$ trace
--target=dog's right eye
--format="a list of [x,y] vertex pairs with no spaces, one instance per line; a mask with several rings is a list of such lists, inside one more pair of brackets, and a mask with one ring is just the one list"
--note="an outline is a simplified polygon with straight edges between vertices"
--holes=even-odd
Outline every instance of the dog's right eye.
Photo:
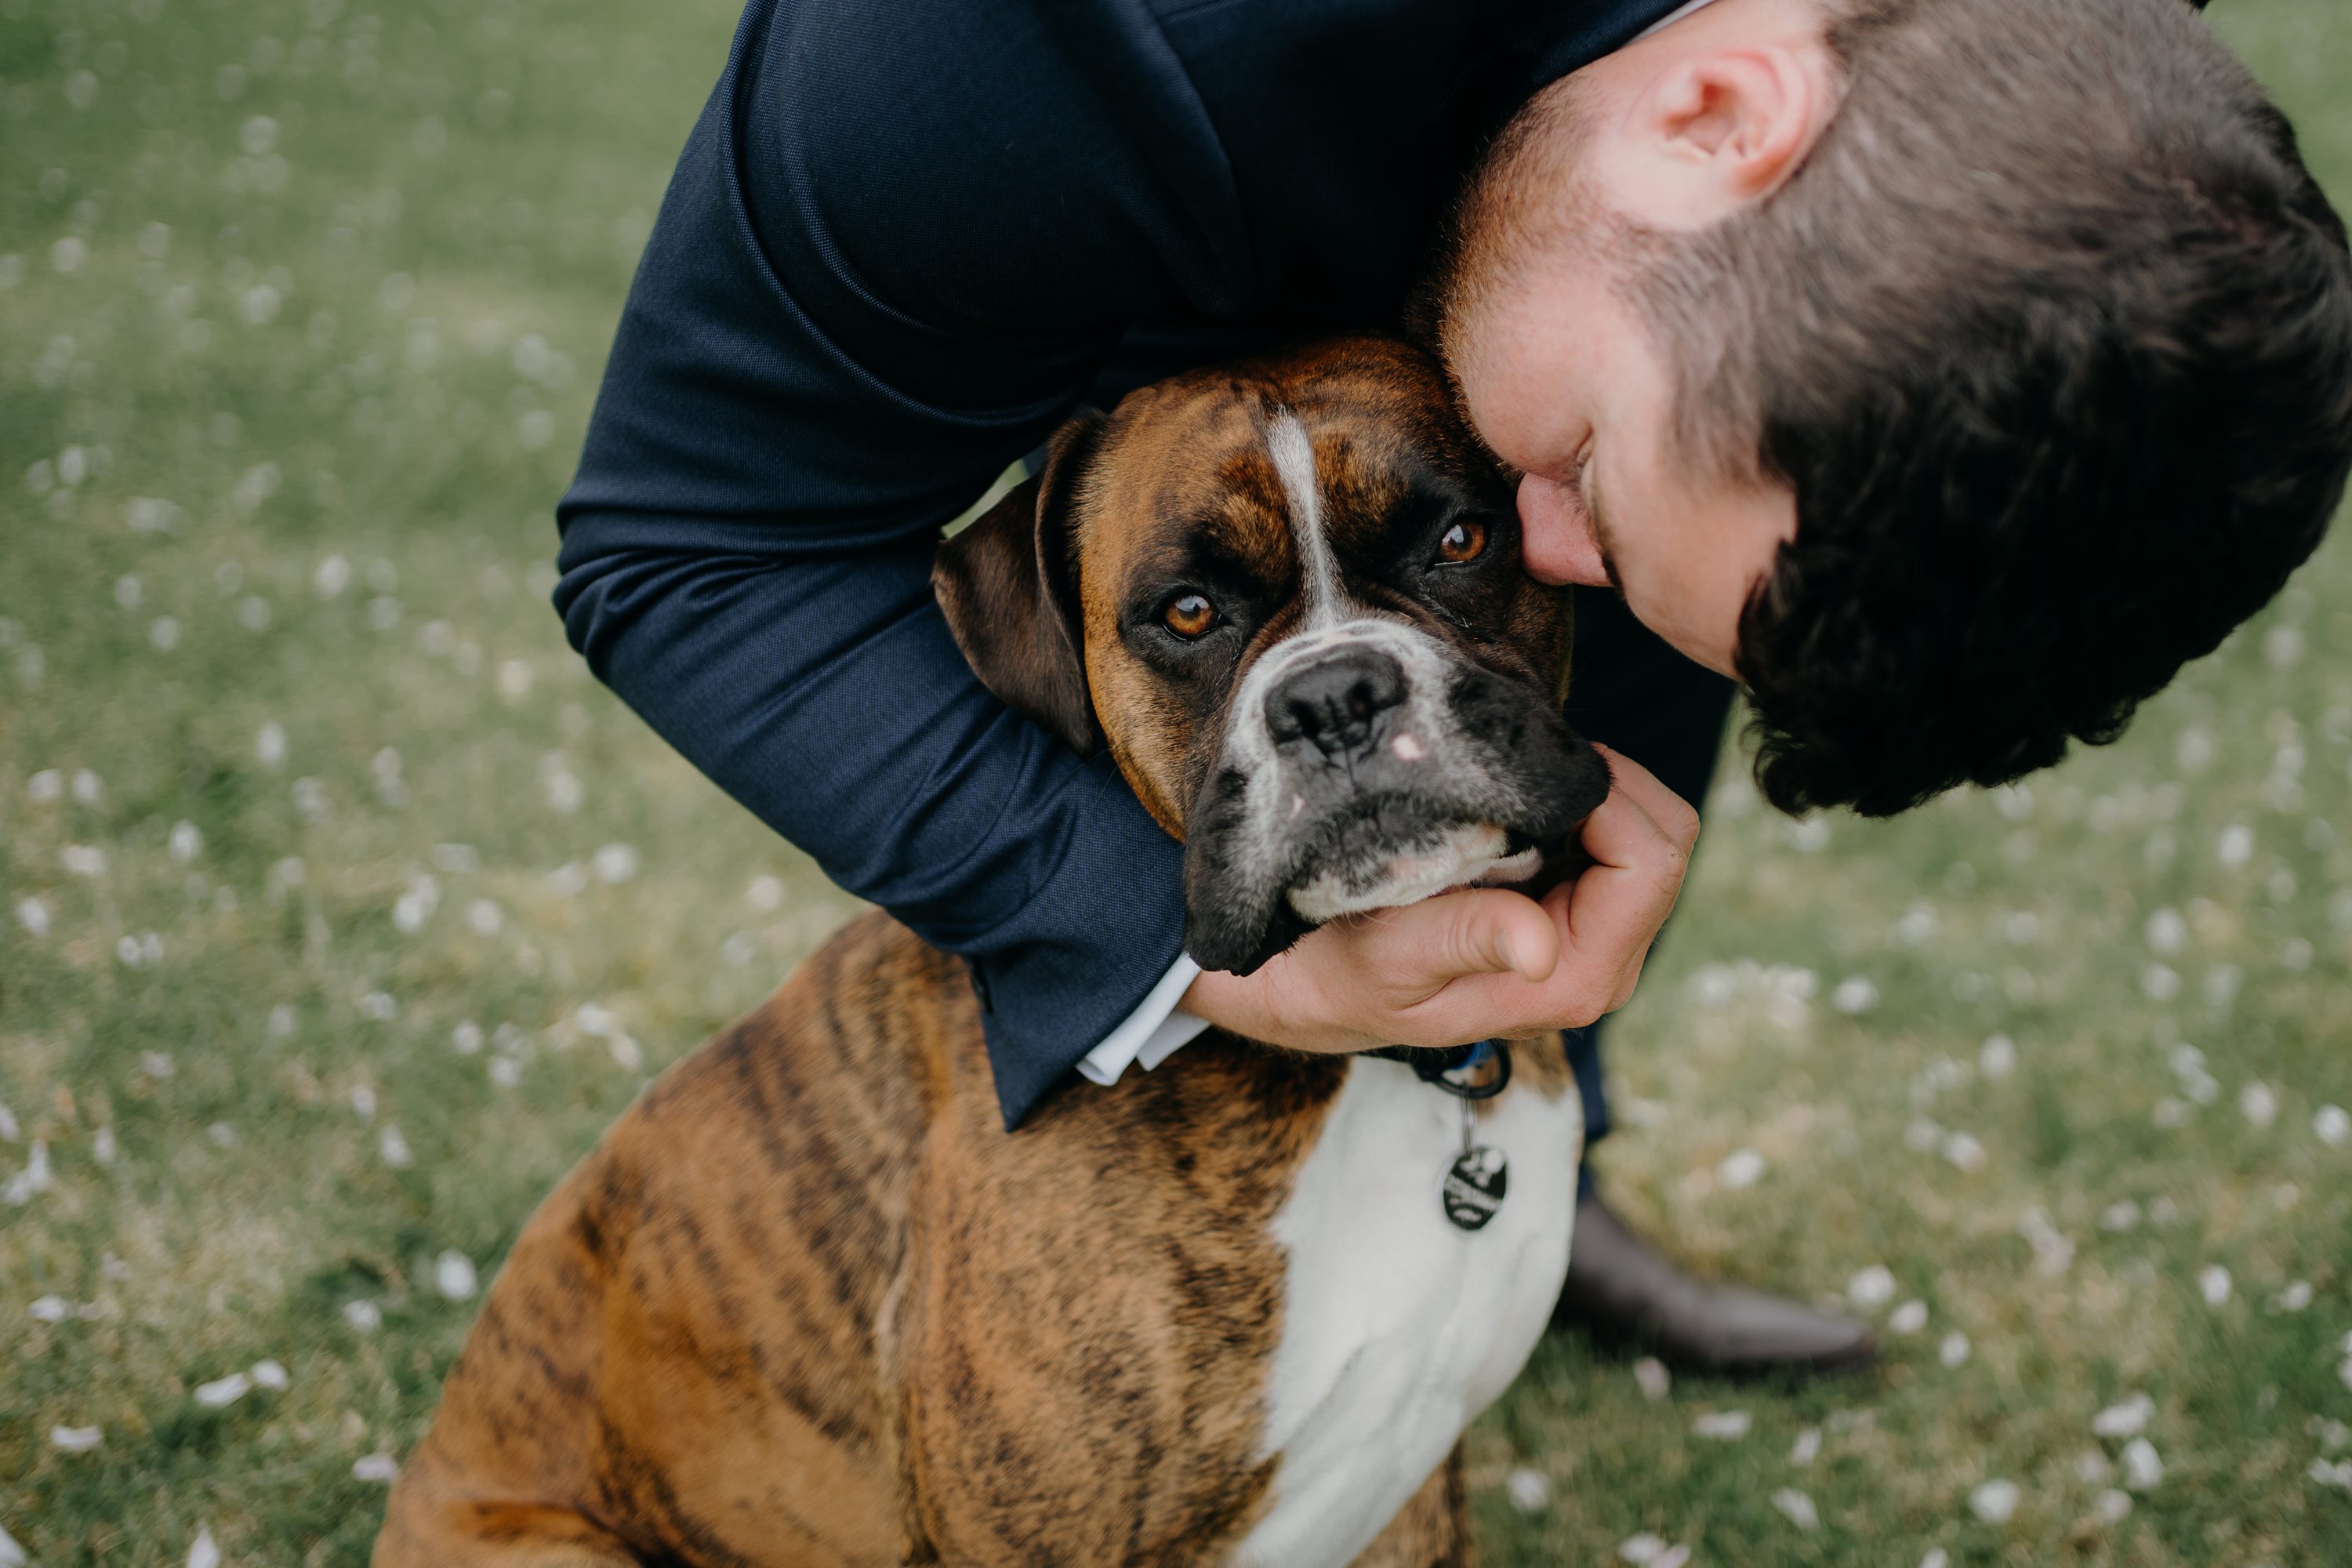
[[1186,640],[1193,640],[1204,636],[1217,625],[1218,616],[1214,604],[1198,593],[1187,593],[1171,601],[1162,613],[1162,622],[1171,632]]

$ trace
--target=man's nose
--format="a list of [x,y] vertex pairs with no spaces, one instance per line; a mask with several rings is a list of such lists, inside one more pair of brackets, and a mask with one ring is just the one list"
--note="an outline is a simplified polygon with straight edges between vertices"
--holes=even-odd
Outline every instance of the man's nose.
[[1297,741],[1310,742],[1328,758],[1362,751],[1371,742],[1379,716],[1403,702],[1407,687],[1402,668],[1393,657],[1373,648],[1353,648],[1335,653],[1284,678],[1268,691],[1265,704],[1266,724],[1277,747]]

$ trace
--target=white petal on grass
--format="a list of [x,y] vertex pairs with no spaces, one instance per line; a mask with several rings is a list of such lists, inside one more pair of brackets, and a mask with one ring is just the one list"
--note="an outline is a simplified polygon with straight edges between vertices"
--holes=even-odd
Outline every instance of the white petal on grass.
[[1752,1426],[1752,1415],[1748,1410],[1701,1413],[1694,1421],[1693,1429],[1695,1436],[1719,1440],[1737,1440],[1747,1436]]
[[453,1248],[445,1250],[435,1261],[435,1286],[441,1295],[453,1301],[470,1300],[478,1290],[478,1278],[474,1264],[462,1253]]
[[354,1462],[351,1471],[354,1479],[375,1483],[389,1483],[397,1478],[399,1466],[389,1453],[378,1452],[364,1457]]
[[1974,1174],[1983,1170],[1989,1162],[1989,1155],[1981,1142],[1969,1133],[1956,1131],[1947,1135],[1942,1142],[1941,1152],[1947,1162],[1964,1173]]
[[1977,1518],[1989,1524],[2006,1523],[2013,1515],[2021,1498],[2021,1489],[2015,1482],[2003,1479],[1995,1479],[1982,1483],[1971,1491],[1969,1498],[1969,1506]]
[[1789,1464],[1798,1467],[1811,1466],[1819,1456],[1822,1444],[1822,1429],[1818,1426],[1810,1426],[1801,1430],[1792,1445],[1788,1458]]
[[1925,1301],[1915,1298],[1903,1302],[1889,1315],[1888,1327],[1892,1331],[1904,1334],[1916,1333],[1926,1327],[1929,1314]]
[[273,720],[263,724],[257,732],[255,746],[257,758],[265,768],[274,771],[283,768],[288,757],[288,740],[283,727]]
[[415,1163],[411,1148],[398,1126],[387,1121],[379,1131],[378,1139],[379,1157],[387,1167],[397,1170],[410,1168]]
[[0,1201],[13,1206],[24,1206],[38,1194],[49,1190],[54,1184],[52,1166],[46,1141],[37,1138],[33,1141],[26,1166],[10,1178],[0,1191]]
[[781,908],[785,898],[782,882],[773,875],[762,874],[752,879],[744,894],[746,903],[754,910],[764,913],[773,912]]
[[2149,1490],[2161,1482],[2165,1473],[2162,1460],[2153,1445],[2146,1437],[2136,1437],[2127,1444],[2122,1455],[2126,1488],[2131,1491],[2143,1492]]
[[1665,1552],[1668,1543],[1654,1533],[1643,1532],[1628,1538],[1620,1544],[1617,1550],[1621,1560],[1638,1568],[1651,1568]]
[[37,897],[26,897],[18,903],[16,912],[19,922],[29,934],[37,938],[45,936],[50,929],[51,920],[48,909],[45,901]]
[[2352,1115],[2340,1106],[2330,1104],[2321,1107],[2315,1114],[2313,1123],[2314,1135],[2322,1142],[2330,1148],[2341,1148],[2352,1140]]
[[1672,1385],[1671,1373],[1662,1362],[1654,1357],[1643,1357],[1633,1364],[1633,1373],[1645,1399],[1654,1403],[1666,1399]]
[[1918,1568],[1948,1568],[1948,1556],[1945,1550],[1941,1546],[1930,1548],[1921,1560]]
[[51,1294],[38,1298],[29,1305],[28,1313],[37,1321],[52,1324],[65,1321],[72,1313],[71,1306],[61,1296]]
[[1873,1010],[1878,1003],[1879,992],[1874,984],[1865,977],[1852,976],[1843,980],[1833,989],[1831,1000],[1833,1010],[1843,1016],[1858,1016]]
[[2217,840],[2216,856],[2222,866],[2231,869],[2242,868],[2251,860],[2254,847],[2254,837],[2251,828],[2243,825],[2232,824],[2223,829]]
[[2004,1079],[2013,1074],[2017,1062],[2017,1047],[2012,1037],[2003,1032],[1989,1037],[1979,1052],[1979,1068],[1983,1077],[1990,1080]]
[[2103,1438],[2118,1439],[2135,1437],[2143,1432],[2154,1412],[2154,1403],[2145,1393],[2135,1393],[2123,1402],[2104,1408],[2094,1416],[2091,1425],[2094,1434]]
[[2307,1476],[2315,1483],[2340,1490],[2352,1491],[2352,1459],[2333,1463],[2323,1458],[2314,1458],[2306,1472]]
[[49,1439],[53,1447],[66,1453],[84,1453],[100,1447],[103,1440],[102,1427],[95,1425],[82,1426],[56,1426],[49,1431]]
[[16,1118],[5,1103],[0,1103],[0,1142],[16,1142],[21,1137],[21,1129]]
[[2119,1489],[2107,1489],[2101,1491],[2095,1500],[2094,1510],[2096,1516],[2103,1523],[2111,1526],[2121,1522],[2131,1514],[2134,1504],[2129,1493]]
[[250,1380],[256,1386],[281,1392],[289,1388],[290,1381],[288,1372],[281,1363],[274,1359],[266,1359],[254,1364],[249,1370]]
[[169,852],[173,861],[184,864],[195,858],[202,851],[204,840],[201,831],[191,822],[184,820],[175,824],[169,835]]
[[1805,1492],[1790,1488],[1782,1488],[1775,1490],[1769,1498],[1773,1507],[1800,1530],[1813,1531],[1820,1526],[1820,1515],[1814,1501]]
[[2101,1229],[2110,1233],[2124,1233],[2137,1228],[2143,1217],[2143,1210],[2136,1200],[2123,1199],[2111,1204],[2102,1212],[2098,1223]]
[[1551,1486],[1549,1477],[1538,1469],[1522,1467],[1512,1470],[1507,1478],[1506,1490],[1514,1507],[1526,1515],[1538,1513],[1549,1506],[1551,1496]]
[[349,1327],[361,1333],[372,1333],[381,1327],[383,1320],[382,1310],[374,1301],[364,1299],[355,1299],[346,1302],[341,1309],[342,1315]]
[[2264,1083],[2255,1079],[2242,1086],[2238,1098],[2239,1108],[2245,1120],[2256,1129],[2267,1129],[2275,1121],[2279,1110],[2277,1099],[2273,1091]]
[[222,1552],[206,1527],[201,1530],[187,1556],[187,1568],[220,1568],[223,1561]]
[[2232,1282],[2230,1271],[2220,1264],[2209,1264],[2199,1271],[2198,1285],[2200,1295],[2209,1308],[2219,1309],[2227,1303],[2232,1292]]
[[616,842],[604,845],[597,849],[592,858],[592,865],[597,878],[609,885],[628,882],[637,875],[641,866],[641,859],[635,848],[628,844]]
[[1765,1161],[1762,1155],[1753,1148],[1740,1148],[1725,1156],[1717,1168],[1716,1176],[1719,1184],[1727,1189],[1736,1190],[1753,1186],[1764,1173]]
[[1872,1265],[1854,1273],[1847,1284],[1847,1297],[1855,1306],[1865,1310],[1875,1310],[1892,1300],[1896,1291],[1897,1284],[1891,1271],[1882,1265]]
[[247,1373],[237,1371],[219,1379],[199,1384],[193,1394],[197,1404],[208,1408],[221,1408],[236,1402],[251,1390],[252,1383]]
[[28,1559],[25,1550],[4,1527],[0,1525],[0,1568],[26,1568]]
[[2307,1280],[2295,1280],[2291,1282],[2273,1296],[2270,1304],[2272,1311],[2278,1313],[2296,1313],[2306,1310],[2312,1303],[2315,1294],[2314,1286]]

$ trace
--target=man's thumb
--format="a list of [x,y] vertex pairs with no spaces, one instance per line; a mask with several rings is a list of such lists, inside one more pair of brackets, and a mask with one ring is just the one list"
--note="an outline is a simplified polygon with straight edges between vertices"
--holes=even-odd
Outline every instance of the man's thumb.
[[1533,984],[1547,980],[1558,964],[1558,933],[1542,906],[1520,895],[1498,889],[1474,889],[1446,896],[1432,903],[1454,906],[1446,910],[1447,924],[1432,952],[1439,966],[1453,974],[1512,973]]

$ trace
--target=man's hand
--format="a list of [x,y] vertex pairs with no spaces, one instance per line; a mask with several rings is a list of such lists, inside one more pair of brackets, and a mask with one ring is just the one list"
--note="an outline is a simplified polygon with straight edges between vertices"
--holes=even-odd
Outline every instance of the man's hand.
[[1675,904],[1699,828],[1698,814],[1641,766],[1599,747],[1611,769],[1613,789],[1580,830],[1592,867],[1537,901],[1503,889],[1467,889],[1325,925],[1246,978],[1207,971],[1192,982],[1181,1004],[1183,1009],[1242,1037],[1310,1051],[1351,1052],[1389,1045],[1443,1047],[1588,1025],[1630,1000],[1650,947]]

